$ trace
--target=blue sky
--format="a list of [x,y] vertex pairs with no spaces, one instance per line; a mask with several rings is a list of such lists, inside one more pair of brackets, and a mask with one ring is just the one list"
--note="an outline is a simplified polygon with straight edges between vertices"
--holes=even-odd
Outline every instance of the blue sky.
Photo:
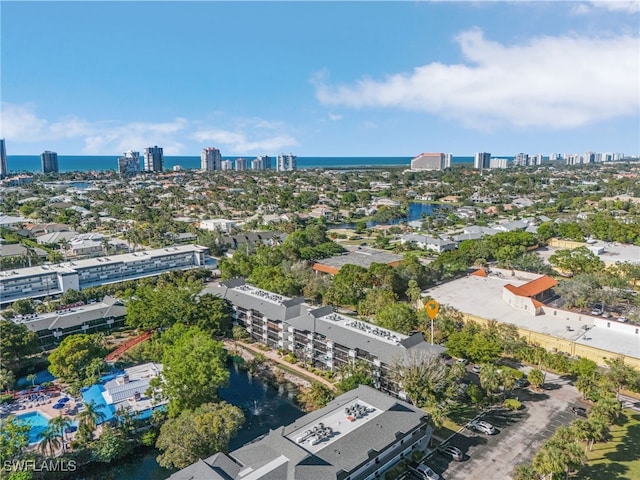
[[115,155],[153,145],[163,146],[167,155],[199,155],[203,147],[216,146],[223,155],[274,155],[291,152],[300,156],[412,156],[425,151],[441,151],[465,156],[481,150],[500,155],[600,151],[640,154],[640,1],[560,2],[408,2],[207,2],[127,2],[17,2],[1,1],[1,136],[6,138],[8,155],[35,154],[51,149],[62,155]]

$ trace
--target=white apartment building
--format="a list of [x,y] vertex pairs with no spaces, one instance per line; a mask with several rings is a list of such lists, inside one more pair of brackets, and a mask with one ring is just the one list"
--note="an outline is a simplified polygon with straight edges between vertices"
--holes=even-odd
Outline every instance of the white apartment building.
[[411,170],[442,170],[447,168],[447,159],[445,153],[422,153],[411,160]]
[[20,299],[37,298],[61,294],[70,289],[79,290],[90,287],[153,276],[175,270],[186,270],[205,266],[207,248],[196,245],[182,245],[126,254],[80,260],[51,265],[44,265],[0,272],[0,305],[5,305]]
[[277,171],[292,171],[297,169],[297,157],[292,154],[284,155],[286,154],[282,154],[277,157]]
[[211,231],[219,231],[225,233],[230,233],[236,225],[235,221],[224,219],[208,219],[200,221],[200,229]]
[[207,147],[209,148],[204,148],[201,154],[201,170],[207,172],[221,170],[221,164],[222,158],[219,149],[212,147]]

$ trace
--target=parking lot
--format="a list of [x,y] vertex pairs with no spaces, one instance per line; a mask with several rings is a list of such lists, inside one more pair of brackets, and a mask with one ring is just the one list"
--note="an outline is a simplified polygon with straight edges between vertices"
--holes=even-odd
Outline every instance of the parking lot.
[[570,410],[570,405],[579,405],[579,392],[562,378],[548,378],[547,388],[542,393],[534,393],[527,390],[518,390],[516,394],[526,407],[522,410],[514,412],[499,408],[489,410],[482,415],[482,419],[494,425],[498,430],[495,435],[488,435],[468,429],[464,429],[452,437],[448,443],[457,446],[465,455],[462,462],[456,462],[438,453],[432,453],[425,462],[445,480],[467,480],[471,478],[477,479],[510,480],[514,466],[531,460],[543,442],[552,435],[559,426],[569,424],[577,417]]

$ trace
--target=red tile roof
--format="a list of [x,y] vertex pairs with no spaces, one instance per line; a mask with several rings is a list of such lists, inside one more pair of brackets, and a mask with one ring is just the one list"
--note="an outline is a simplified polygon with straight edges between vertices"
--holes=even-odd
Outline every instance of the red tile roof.
[[510,284],[504,286],[511,292],[517,295],[530,298],[548,290],[558,284],[558,282],[552,278],[545,275],[543,276],[517,287]]

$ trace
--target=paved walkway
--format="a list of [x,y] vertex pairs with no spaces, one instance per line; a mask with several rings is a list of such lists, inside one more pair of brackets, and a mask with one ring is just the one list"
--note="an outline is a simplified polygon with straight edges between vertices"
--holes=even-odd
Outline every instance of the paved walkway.
[[334,391],[336,390],[336,386],[331,382],[325,378],[317,375],[296,364],[292,364],[283,359],[275,350],[262,350],[255,345],[239,341],[225,340],[225,345],[229,351],[233,351],[235,348],[240,347],[250,352],[255,355],[259,354],[263,355],[273,362],[283,366],[287,370],[294,372],[305,378],[321,383]]

